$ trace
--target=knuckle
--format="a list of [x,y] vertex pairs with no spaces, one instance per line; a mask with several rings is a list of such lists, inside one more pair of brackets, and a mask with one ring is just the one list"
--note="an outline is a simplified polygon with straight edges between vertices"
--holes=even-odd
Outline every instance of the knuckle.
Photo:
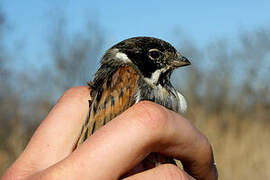
[[187,177],[184,173],[184,172],[180,170],[181,169],[176,166],[172,164],[164,164],[162,168],[163,168],[164,175],[166,179],[171,180],[175,180],[177,179],[182,180],[187,179]]
[[166,127],[169,116],[168,110],[163,107],[162,106],[149,101],[142,101],[135,105],[135,109],[136,109],[140,118],[137,119],[147,130],[148,131],[159,133],[160,131],[164,131],[164,127]]

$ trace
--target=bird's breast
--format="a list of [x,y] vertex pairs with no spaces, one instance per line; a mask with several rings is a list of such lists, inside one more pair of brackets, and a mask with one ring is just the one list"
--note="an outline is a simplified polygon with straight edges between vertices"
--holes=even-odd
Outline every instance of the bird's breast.
[[187,105],[186,107],[186,102],[184,97],[176,90],[172,87],[168,87],[166,88],[160,85],[160,84],[155,86],[151,86],[147,83],[145,81],[141,81],[140,83],[139,81],[139,87],[138,87],[135,99],[136,99],[136,103],[142,100],[148,100],[156,103],[176,112],[181,113],[185,112]]

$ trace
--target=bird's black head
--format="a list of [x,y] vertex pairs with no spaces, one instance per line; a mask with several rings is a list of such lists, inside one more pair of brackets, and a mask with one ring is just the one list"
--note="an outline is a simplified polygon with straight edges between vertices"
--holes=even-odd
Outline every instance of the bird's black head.
[[186,58],[178,52],[177,52],[175,48],[167,42],[160,39],[149,37],[136,37],[127,39],[115,45],[107,51],[103,58],[101,62],[102,65],[126,64],[130,64],[134,66],[142,73],[145,78],[147,78],[154,83],[158,81],[160,77],[165,75],[169,77],[173,69],[179,67],[189,65],[190,63],[187,58]]

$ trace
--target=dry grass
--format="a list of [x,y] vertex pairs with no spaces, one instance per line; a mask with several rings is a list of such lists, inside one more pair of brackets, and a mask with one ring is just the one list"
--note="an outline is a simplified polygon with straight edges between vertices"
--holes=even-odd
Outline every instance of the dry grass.
[[220,179],[235,179],[239,180],[258,179],[270,179],[270,161],[268,160],[270,147],[269,141],[270,135],[270,124],[266,122],[258,122],[258,119],[252,117],[246,116],[242,119],[233,113],[225,112],[218,115],[216,114],[207,114],[197,109],[195,118],[193,113],[188,113],[191,119],[197,119],[194,123],[208,138],[213,146],[215,158],[219,172]]

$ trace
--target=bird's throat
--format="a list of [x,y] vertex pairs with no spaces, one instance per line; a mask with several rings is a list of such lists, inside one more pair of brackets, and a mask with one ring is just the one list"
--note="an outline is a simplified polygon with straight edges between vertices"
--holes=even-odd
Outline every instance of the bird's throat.
[[166,78],[168,78],[164,76],[167,76],[168,68],[161,68],[163,69],[158,69],[153,72],[152,71],[151,77],[146,77],[144,78],[147,83],[151,85],[156,85],[160,84],[161,80],[162,82],[162,77]]

